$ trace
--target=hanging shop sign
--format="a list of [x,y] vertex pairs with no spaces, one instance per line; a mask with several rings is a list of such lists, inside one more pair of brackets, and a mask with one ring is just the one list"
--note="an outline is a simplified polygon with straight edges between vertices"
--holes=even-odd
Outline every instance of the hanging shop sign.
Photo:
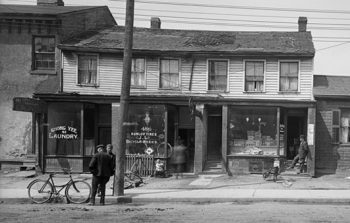
[[78,139],[78,133],[76,128],[69,126],[58,126],[50,129],[49,134],[49,138],[56,139],[62,139],[71,140]]
[[16,111],[32,112],[39,113],[47,113],[47,105],[44,101],[36,99],[31,98],[19,97],[15,97],[13,100],[13,110]]

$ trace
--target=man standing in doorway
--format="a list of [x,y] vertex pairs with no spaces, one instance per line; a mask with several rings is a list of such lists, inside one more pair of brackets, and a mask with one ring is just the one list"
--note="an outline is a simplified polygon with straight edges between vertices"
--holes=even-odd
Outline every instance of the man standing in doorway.
[[297,162],[301,163],[299,164],[304,164],[305,160],[306,157],[309,151],[309,148],[304,135],[300,135],[300,143],[298,153],[293,160],[292,165],[290,168],[294,168]]
[[90,202],[89,206],[90,205],[95,205],[95,198],[97,191],[98,187],[100,187],[101,193],[100,204],[103,205],[105,204],[105,198],[106,184],[109,180],[109,179],[113,172],[113,163],[111,157],[107,154],[106,150],[103,145],[98,145],[97,148],[98,153],[95,154],[90,162],[89,167],[90,172],[93,174],[92,183],[92,192]]

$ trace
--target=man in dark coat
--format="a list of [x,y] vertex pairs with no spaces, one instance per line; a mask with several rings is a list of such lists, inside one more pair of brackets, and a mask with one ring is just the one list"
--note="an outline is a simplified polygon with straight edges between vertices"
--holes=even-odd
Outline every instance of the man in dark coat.
[[309,151],[308,145],[307,143],[304,135],[301,135],[300,138],[300,143],[298,153],[293,160],[291,168],[295,168],[294,167],[298,161],[301,165],[302,164],[305,162],[305,159]]
[[113,173],[113,163],[114,163],[111,158],[110,155],[107,154],[106,150],[103,145],[98,145],[97,147],[98,153],[95,154],[90,162],[89,167],[90,172],[93,174],[92,183],[92,192],[90,201],[90,205],[95,205],[95,198],[97,191],[98,187],[100,187],[101,191],[100,205],[104,205],[105,203],[105,198],[106,184],[109,180],[110,177]]

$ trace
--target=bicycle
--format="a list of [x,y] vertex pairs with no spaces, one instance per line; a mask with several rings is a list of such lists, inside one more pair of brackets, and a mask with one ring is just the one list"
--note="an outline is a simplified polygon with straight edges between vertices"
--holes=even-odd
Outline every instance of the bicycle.
[[146,168],[146,166],[141,157],[136,157],[136,158],[130,169],[131,170],[126,171],[124,175],[124,189],[128,189],[133,187],[137,187],[141,184],[144,183],[143,178],[140,176],[141,170],[139,166],[141,162],[141,165]]
[[79,204],[88,202],[90,198],[91,192],[91,187],[88,183],[83,180],[73,180],[71,173],[71,169],[63,169],[64,173],[69,174],[69,181],[62,185],[55,185],[53,178],[56,173],[50,173],[48,179],[44,180],[40,179],[37,179],[31,182],[27,187],[28,191],[28,195],[32,202],[40,204],[50,201],[53,195],[57,197],[63,197],[60,193],[65,187],[65,196],[67,200],[67,203],[72,203]]

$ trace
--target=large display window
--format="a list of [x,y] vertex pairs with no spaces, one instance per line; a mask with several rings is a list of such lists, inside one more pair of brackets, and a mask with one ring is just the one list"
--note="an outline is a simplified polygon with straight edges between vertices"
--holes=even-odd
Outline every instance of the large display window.
[[49,104],[48,109],[48,128],[47,135],[48,133],[47,142],[47,155],[80,155],[80,139],[81,135],[80,131],[81,123],[81,104],[77,103],[67,103],[63,102],[61,103],[55,103]]
[[[246,107],[242,108],[238,107],[230,107],[229,110],[228,139],[229,155],[258,155],[273,156],[282,155],[284,146],[283,137],[283,131],[279,130],[279,134],[277,133],[277,129],[284,125],[277,125],[278,121],[278,108],[260,108]],[[278,145],[282,149],[278,152]]]
[[129,106],[128,124],[126,146],[127,144],[126,153],[129,154],[149,154],[163,156],[165,152],[164,146],[165,142],[165,117],[166,107],[162,105],[138,105],[134,104]]

